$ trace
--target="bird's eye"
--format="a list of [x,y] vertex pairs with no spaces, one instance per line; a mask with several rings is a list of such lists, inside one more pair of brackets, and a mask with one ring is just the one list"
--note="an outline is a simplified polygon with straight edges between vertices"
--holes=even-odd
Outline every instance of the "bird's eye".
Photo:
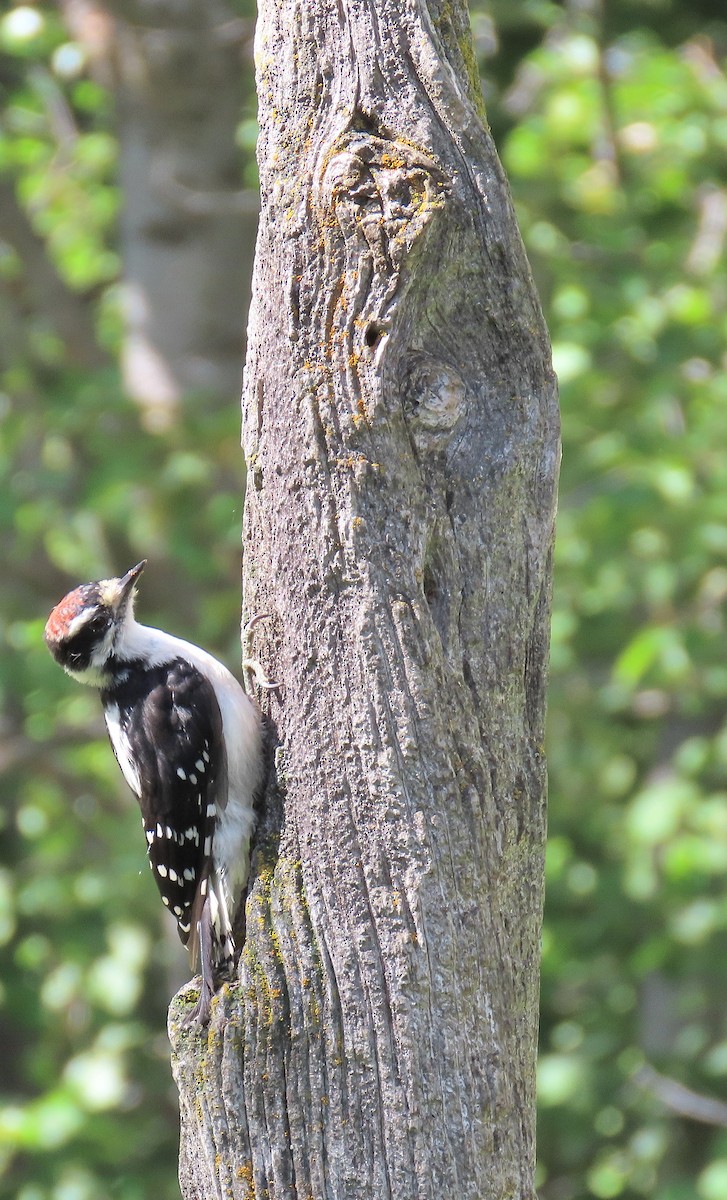
[[101,611],[94,616],[88,623],[88,628],[95,632],[100,632],[106,629],[109,622],[106,612]]

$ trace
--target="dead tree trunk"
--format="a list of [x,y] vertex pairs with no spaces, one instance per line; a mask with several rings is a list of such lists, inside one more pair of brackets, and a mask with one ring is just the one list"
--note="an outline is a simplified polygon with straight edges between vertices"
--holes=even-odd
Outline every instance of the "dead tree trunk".
[[545,802],[543,723],[551,545],[558,452],[555,388],[546,334],[500,166],[481,118],[465,5],[459,0],[262,0],[257,37],[262,205],[246,372],[244,438],[248,469],[245,527],[245,608],[272,613],[255,649],[282,689],[270,702],[279,748],[247,914],[247,941],[236,986],[219,996],[208,1038],[181,1035],[172,1009],[171,1028],[182,1109],[181,1182],[185,1197],[291,1200],[498,1200],[533,1197],[534,1089]]

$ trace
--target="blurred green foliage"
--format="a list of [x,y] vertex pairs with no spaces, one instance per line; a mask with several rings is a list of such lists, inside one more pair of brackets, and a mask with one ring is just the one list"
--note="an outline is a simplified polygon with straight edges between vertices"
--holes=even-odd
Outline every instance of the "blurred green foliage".
[[[727,1130],[684,1119],[666,1107],[645,1064],[701,1093],[727,1100],[727,630],[727,283],[723,255],[727,232],[727,17],[718,6],[674,0],[493,1],[472,6],[489,118],[509,174],[524,236],[549,322],[562,389],[564,453],[557,553],[550,711],[551,823],[544,945],[539,1165],[541,1200],[723,1200],[727,1193]],[[97,701],[63,678],[44,651],[40,634],[49,608],[72,583],[150,558],[141,601],[143,618],[175,627],[236,662],[241,473],[237,409],[202,413],[191,400],[173,429],[151,436],[121,390],[114,366],[80,370],[43,312],[23,292],[25,264],[0,236],[0,544],[3,560],[0,750],[5,792],[0,815],[0,1199],[93,1200],[176,1197],[177,1120],[164,1026],[167,999],[185,969],[144,867],[138,820],[104,739]],[[110,97],[88,74],[83,50],[69,36],[54,5],[10,8],[0,20],[0,182],[8,180],[66,284],[92,305],[99,345],[112,355],[119,342],[116,146]],[[254,180],[254,118],[245,112],[238,132],[245,179]]]
[[[9,181],[66,286],[92,305],[99,344],[110,353],[109,365],[90,372],[73,363],[43,306],[34,304],[23,286],[26,265],[0,231],[0,552],[4,566],[0,620],[0,763],[4,771],[0,821],[0,1196],[5,1200],[171,1200],[177,1196],[178,1115],[165,1028],[168,997],[186,978],[186,956],[164,917],[144,857],[137,812],[108,748],[97,697],[63,678],[43,648],[42,631],[49,609],[75,582],[115,572],[148,555],[141,609],[149,623],[166,623],[239,663],[239,547],[242,481],[237,405],[202,412],[191,398],[180,420],[161,436],[147,433],[140,412],[123,396],[112,356],[119,342],[116,144],[109,95],[87,75],[84,51],[71,41],[54,6],[16,7],[0,19],[0,183]],[[173,594],[175,614],[163,611]]]
[[[662,1200],[716,1200],[727,1195],[727,1131],[684,1119],[664,1107],[644,1063],[704,1094],[727,1099],[727,638],[727,280],[724,251],[727,234],[727,9],[663,1],[655,4],[495,4],[474,18],[490,92],[488,111],[515,196],[521,226],[548,319],[563,399],[563,464],[557,545],[549,726],[551,797],[541,1031],[539,1173],[542,1200],[649,1196]],[[510,28],[529,49],[520,61],[501,61]]]

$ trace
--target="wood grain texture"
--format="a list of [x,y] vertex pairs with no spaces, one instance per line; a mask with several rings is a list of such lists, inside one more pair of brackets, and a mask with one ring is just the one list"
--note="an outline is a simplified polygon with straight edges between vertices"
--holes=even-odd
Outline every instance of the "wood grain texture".
[[261,116],[261,210],[244,397],[244,446],[249,469],[245,514],[245,609],[272,614],[256,631],[256,652],[282,689],[267,702],[279,746],[247,913],[247,940],[237,983],[219,996],[207,1039],[181,1035],[174,1005],[170,1025],[182,1105],[181,1179],[184,1196],[287,1200],[422,1200],[533,1197],[535,1051],[545,815],[543,726],[558,428],[549,345],[500,166],[479,112],[465,7],[427,0],[262,0],[256,46]]

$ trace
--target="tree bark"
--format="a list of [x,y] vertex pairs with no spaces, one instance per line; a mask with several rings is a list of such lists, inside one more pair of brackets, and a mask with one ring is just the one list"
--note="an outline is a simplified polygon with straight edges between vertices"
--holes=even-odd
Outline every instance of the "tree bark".
[[256,631],[256,652],[282,688],[269,702],[277,749],[247,909],[247,939],[236,984],[220,993],[207,1037],[185,1035],[173,1005],[170,1026],[182,1110],[181,1179],[183,1196],[334,1200],[422,1200],[533,1197],[535,1059],[545,823],[544,700],[558,431],[549,345],[502,171],[483,121],[465,6],[458,0],[261,0],[256,47],[261,124],[260,155],[262,197],[244,395],[244,443],[248,466],[245,518],[245,609],[272,614]]

